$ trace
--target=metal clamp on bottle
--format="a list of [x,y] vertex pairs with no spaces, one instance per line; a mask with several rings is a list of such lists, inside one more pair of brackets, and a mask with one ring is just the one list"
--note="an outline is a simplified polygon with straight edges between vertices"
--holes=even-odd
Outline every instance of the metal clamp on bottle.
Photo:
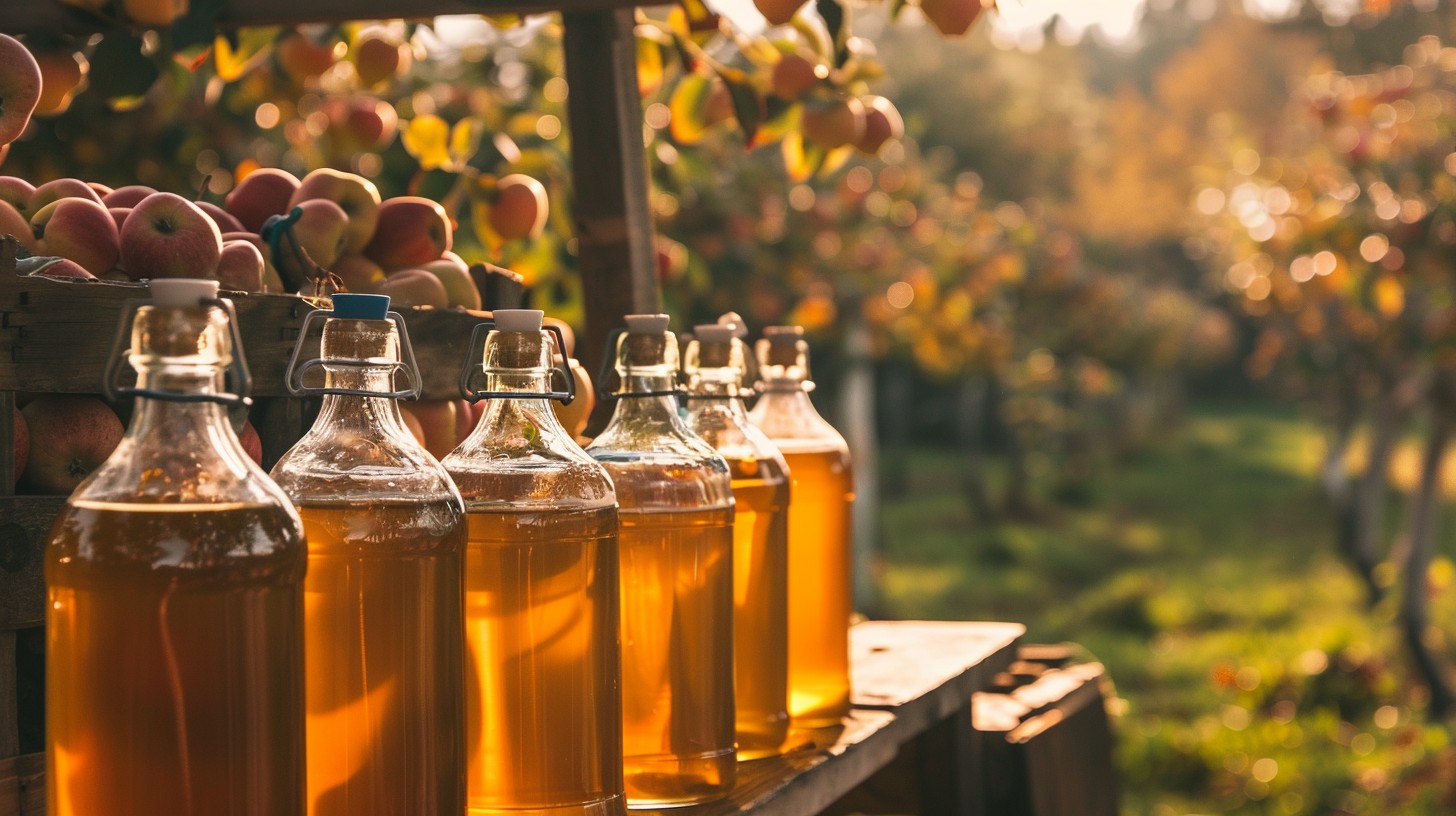
[[[515,399],[546,399],[558,401],[569,406],[576,398],[575,380],[568,367],[564,335],[558,326],[539,324],[541,312],[532,310],[497,310],[497,315],[476,325],[472,333],[459,379],[459,388],[461,397],[472,403],[494,398]],[[545,331],[552,339],[555,349],[551,355],[553,376],[561,375],[567,385],[564,391],[542,391],[538,392],[481,390],[474,389],[475,378],[480,374],[498,373],[485,368],[482,361],[489,332],[496,331]],[[517,326],[515,313],[533,312],[535,321],[523,320]],[[553,363],[558,359],[562,362],[559,366]]]
[[[332,296],[332,309],[315,309],[306,314],[300,327],[299,334],[285,371],[285,386],[291,396],[340,395],[416,400],[422,394],[422,382],[403,315],[388,309],[390,297],[382,295],[340,293]],[[299,363],[312,324],[320,319],[386,320],[394,324],[399,340],[401,360],[345,358],[312,358]],[[325,366],[378,369],[385,368],[404,373],[408,382],[408,387],[387,392],[352,388],[306,386],[303,380],[306,372]]]
[[[143,397],[167,401],[191,403],[209,402],[231,407],[251,407],[251,375],[242,351],[243,347],[238,319],[232,300],[217,298],[218,285],[216,281],[185,279],[162,279],[150,281],[151,298],[125,300],[103,374],[102,389],[107,399],[115,401],[123,397]],[[225,313],[231,347],[226,373],[233,390],[214,393],[183,392],[162,389],[121,386],[118,381],[124,356],[131,345],[130,338],[136,316],[143,307],[172,308],[217,308]]]
[[601,367],[595,380],[598,400],[604,403],[612,403],[622,399],[672,396],[680,400],[687,398],[680,381],[680,372],[674,371],[673,378],[678,383],[676,388],[645,391],[620,392],[608,388],[622,353],[620,348],[623,337],[635,333],[652,333],[665,332],[667,327],[667,315],[627,315],[628,326],[614,329],[608,334]]

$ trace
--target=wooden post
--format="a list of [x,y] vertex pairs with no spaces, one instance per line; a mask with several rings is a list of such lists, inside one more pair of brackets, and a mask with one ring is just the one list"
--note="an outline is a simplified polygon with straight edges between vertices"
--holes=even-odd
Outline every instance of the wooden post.
[[[567,111],[571,137],[574,192],[573,210],[586,311],[585,333],[578,345],[578,357],[591,373],[599,370],[607,333],[621,325],[624,314],[660,312],[661,298],[657,282],[643,132],[643,118],[637,80],[633,9],[624,8],[608,11],[563,13],[565,70],[569,88]],[[611,409],[599,405],[588,432],[602,428]]]

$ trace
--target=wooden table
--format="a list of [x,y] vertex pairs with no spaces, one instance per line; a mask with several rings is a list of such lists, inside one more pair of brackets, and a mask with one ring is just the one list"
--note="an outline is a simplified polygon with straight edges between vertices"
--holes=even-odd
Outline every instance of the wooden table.
[[730,813],[763,816],[810,816],[821,813],[876,812],[876,801],[860,788],[875,774],[905,773],[879,787],[890,790],[892,812],[955,816],[985,813],[981,778],[981,744],[971,726],[971,696],[1011,664],[1016,643],[1025,630],[1020,624],[967,622],[876,622],[862,623],[851,630],[853,710],[843,727],[802,734],[805,742],[786,756],[740,764],[738,784],[729,799],[701,806],[649,812],[677,816],[725,816]]

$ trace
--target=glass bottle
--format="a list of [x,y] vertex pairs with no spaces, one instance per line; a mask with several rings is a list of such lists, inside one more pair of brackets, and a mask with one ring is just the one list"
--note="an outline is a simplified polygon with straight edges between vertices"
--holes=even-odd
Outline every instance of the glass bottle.
[[849,450],[842,436],[817,412],[808,396],[814,385],[809,379],[808,348],[799,326],[767,327],[756,346],[762,394],[748,416],[783,453],[791,474],[791,500],[789,508],[789,668],[790,714],[796,727],[815,728],[836,725],[848,711],[850,696],[848,630],[852,613],[852,507],[855,495]]
[[243,391],[246,377],[229,304],[217,300],[216,281],[153,281],[152,300],[134,311],[129,359],[138,376],[135,390],[106,385],[109,394],[136,394],[135,410],[125,437],[105,463],[75,489],[54,525],[46,555],[48,813],[57,816],[172,814],[179,816],[300,816],[304,811],[304,756],[302,592],[307,556],[301,522],[284,494],[246,454],[228,421],[226,407],[243,399],[225,392],[225,373],[231,365]]
[[[402,424],[395,373],[403,371],[419,383],[412,361],[401,363],[401,319],[388,313],[388,296],[337,294],[323,324],[321,346],[322,389],[294,386],[310,363],[288,371],[291,392],[325,394],[315,425],[276,464],[271,474],[298,508],[310,544],[305,593],[307,756],[307,799],[309,816],[459,816],[464,810],[464,704],[462,563],[465,543],[464,505],[447,473]],[[309,337],[307,320],[299,341]]]
[[745,371],[745,345],[735,337],[736,324],[698,325],[684,355],[684,369],[688,379],[687,425],[727,460],[735,504],[734,539],[734,631],[736,727],[739,761],[780,754],[788,735],[788,509],[790,502],[789,470],[781,453],[761,431],[749,423],[741,380]]
[[622,765],[616,492],[604,469],[575,443],[549,406],[555,352],[542,328],[542,311],[497,309],[483,348],[486,391],[471,394],[490,397],[474,432],[442,462],[464,496],[466,509],[467,787],[468,813],[474,816],[622,816],[625,812]]
[[736,780],[732,655],[733,580],[732,549],[733,500],[727,463],[683,424],[677,401],[678,349],[666,315],[631,315],[613,350],[622,385],[610,423],[586,450],[606,467],[616,486],[620,512],[624,764],[629,807],[677,806],[707,801],[725,795]]

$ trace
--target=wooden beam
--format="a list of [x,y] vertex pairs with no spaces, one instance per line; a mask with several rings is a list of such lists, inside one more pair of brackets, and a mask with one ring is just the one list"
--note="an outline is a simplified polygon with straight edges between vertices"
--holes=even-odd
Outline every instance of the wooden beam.
[[[637,79],[633,10],[624,8],[613,11],[563,14],[566,77],[569,88],[567,112],[571,138],[574,191],[573,211],[586,310],[585,334],[578,348],[578,356],[594,376],[599,369],[608,332],[621,325],[624,314],[660,312],[661,298],[657,282],[643,131],[643,118]],[[599,405],[588,432],[601,429],[611,408]]]
[[[359,19],[426,18],[445,15],[513,13],[536,14],[557,11],[601,11],[630,5],[630,0],[408,0],[307,0],[221,0],[216,23],[224,28],[315,23],[334,23]],[[124,27],[120,23],[54,0],[0,0],[0,31],[11,34],[44,33],[84,34]]]

